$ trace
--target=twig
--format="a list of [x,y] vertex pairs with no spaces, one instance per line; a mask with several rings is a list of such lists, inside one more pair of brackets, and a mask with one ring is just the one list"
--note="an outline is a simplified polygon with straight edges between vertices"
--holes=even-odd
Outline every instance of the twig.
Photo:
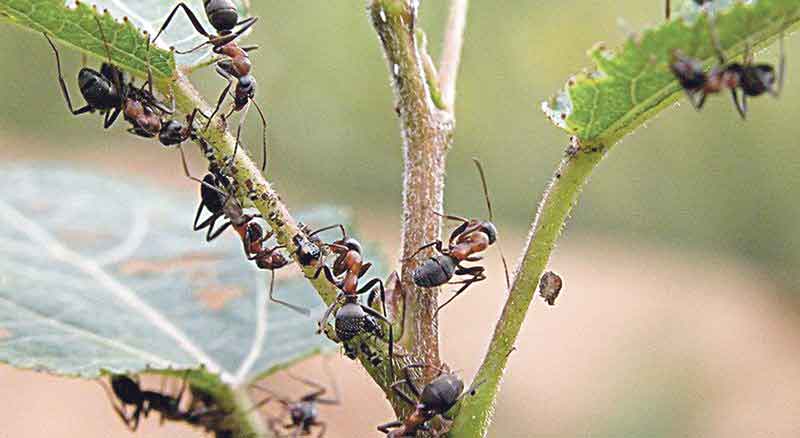
[[442,54],[441,56],[439,72],[439,84],[442,94],[442,99],[448,111],[454,112],[456,81],[459,68],[466,24],[468,5],[468,0],[452,0],[448,22],[446,27]]
[[583,151],[574,143],[567,151],[567,155],[558,168],[540,204],[519,270],[515,276],[511,289],[484,360],[474,380],[482,383],[478,392],[463,399],[450,434],[451,438],[484,437],[490,422],[494,403],[507,362],[529,307],[535,295],[539,281],[558,238],[584,184],[604,154],[602,148]]

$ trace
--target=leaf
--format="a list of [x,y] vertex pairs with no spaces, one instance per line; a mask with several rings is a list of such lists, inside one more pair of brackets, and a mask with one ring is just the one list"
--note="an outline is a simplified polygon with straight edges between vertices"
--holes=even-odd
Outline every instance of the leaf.
[[[176,0],[92,0],[88,2],[101,10],[108,10],[111,15],[119,19],[126,18],[137,27],[154,37],[173,8],[180,2]],[[156,42],[160,47],[168,49],[173,46],[180,50],[188,50],[208,40],[196,31],[182,11],[177,13],[170,24]],[[207,46],[202,49],[187,55],[176,55],[176,60],[180,66],[193,67],[208,61],[212,54],[211,47]],[[216,33],[207,18],[202,0],[183,0],[195,14],[206,31],[212,34]],[[248,16],[248,8],[242,0],[234,0],[241,17]],[[66,0],[66,4],[74,4],[75,0]]]
[[[267,300],[268,274],[245,260],[238,235],[230,230],[211,243],[206,243],[203,234],[191,230],[195,204],[175,200],[141,185],[123,184],[107,177],[50,168],[5,167],[2,171],[5,186],[15,188],[0,192],[0,360],[20,368],[31,368],[56,374],[94,378],[103,372],[134,373],[146,370],[193,369],[203,366],[229,384],[241,384],[334,345],[316,333],[316,321]],[[289,302],[322,312],[322,301],[293,265],[278,271],[275,295]],[[342,220],[327,209],[303,214],[302,219],[314,227]]]
[[[63,0],[0,0],[0,12],[8,16],[11,22],[37,32],[46,32],[61,42],[103,60],[109,59],[95,19],[96,13],[91,7],[81,3],[75,8],[65,8]],[[147,74],[147,38],[129,21],[117,22],[110,15],[104,14],[100,16],[104,34],[108,40],[113,63],[128,72],[144,78]],[[174,58],[172,53],[153,47],[149,53],[151,70],[156,80],[172,77],[174,71]]]
[[[683,96],[683,92],[668,67],[673,50],[678,49],[710,66],[716,61],[709,34],[706,14],[698,14],[693,2],[687,2],[694,13],[645,31],[640,35],[631,39],[615,54],[599,45],[589,52],[599,71],[578,75],[570,79],[564,91],[542,105],[544,112],[555,124],[578,138],[582,146],[610,146]],[[735,1],[731,7],[717,9],[716,27],[725,56],[742,55],[748,40],[756,47],[763,47],[778,38],[781,32],[797,27],[800,16],[800,3],[796,0],[760,0],[751,4]],[[714,2],[719,7],[733,2],[726,0]]]

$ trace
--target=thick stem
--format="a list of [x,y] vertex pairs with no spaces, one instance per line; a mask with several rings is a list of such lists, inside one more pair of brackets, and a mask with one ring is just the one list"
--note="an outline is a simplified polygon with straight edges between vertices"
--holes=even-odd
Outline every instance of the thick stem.
[[567,155],[557,170],[540,204],[519,270],[515,276],[512,287],[483,362],[474,380],[479,385],[475,394],[464,398],[459,409],[449,436],[453,438],[480,437],[486,436],[503,373],[526,314],[537,289],[537,285],[550,257],[551,253],[568,217],[592,171],[604,156],[603,148],[594,148],[585,151],[574,145],[567,150]]
[[[401,252],[404,261],[422,245],[441,237],[441,220],[431,212],[442,211],[446,152],[451,143],[453,126],[451,114],[437,109],[431,97],[424,68],[424,59],[420,54],[416,42],[417,2],[410,0],[372,0],[369,7],[371,19],[382,43],[396,95],[396,109],[400,118],[404,157],[403,225]],[[436,367],[441,365],[439,354],[438,324],[435,312],[438,305],[439,288],[419,288],[412,282],[412,273],[419,263],[418,259],[402,263],[401,282],[406,299],[407,315],[403,343],[415,359]]]

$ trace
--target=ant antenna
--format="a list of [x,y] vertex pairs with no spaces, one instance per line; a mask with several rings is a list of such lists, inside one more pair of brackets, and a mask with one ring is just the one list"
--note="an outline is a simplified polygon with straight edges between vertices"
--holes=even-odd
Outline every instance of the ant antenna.
[[[481,163],[479,159],[474,156],[472,159],[476,166],[478,170],[481,180],[483,190],[489,214],[489,221],[494,223],[493,211],[487,185],[484,171]],[[510,289],[510,279],[507,262],[505,258],[502,250],[500,245],[498,244],[498,248],[502,262],[504,267],[506,283],[507,283],[507,288]]]
[[109,63],[113,63],[112,60],[111,51],[107,40],[101,23],[99,18],[98,18],[97,14],[94,14],[93,17],[97,23],[101,36],[105,49],[109,62]]
[[[281,304],[295,311],[296,312],[306,316],[310,316],[310,311],[303,307],[291,304],[291,303],[275,298],[273,294],[274,290],[275,276],[275,271],[276,270],[272,269],[269,290],[269,299],[274,302]],[[279,249],[277,247],[273,249]]]

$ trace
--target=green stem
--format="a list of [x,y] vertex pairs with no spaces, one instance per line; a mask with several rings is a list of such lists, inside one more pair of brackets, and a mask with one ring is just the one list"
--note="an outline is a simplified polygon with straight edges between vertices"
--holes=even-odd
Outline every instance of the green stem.
[[539,280],[547,264],[557,239],[560,235],[584,185],[604,154],[602,148],[583,151],[572,145],[556,172],[543,198],[531,230],[530,236],[521,265],[521,269],[516,275],[506,303],[483,362],[474,380],[478,386],[474,394],[466,396],[462,402],[449,436],[453,438],[481,437],[486,436],[500,384],[507,362],[529,307],[536,292]]

